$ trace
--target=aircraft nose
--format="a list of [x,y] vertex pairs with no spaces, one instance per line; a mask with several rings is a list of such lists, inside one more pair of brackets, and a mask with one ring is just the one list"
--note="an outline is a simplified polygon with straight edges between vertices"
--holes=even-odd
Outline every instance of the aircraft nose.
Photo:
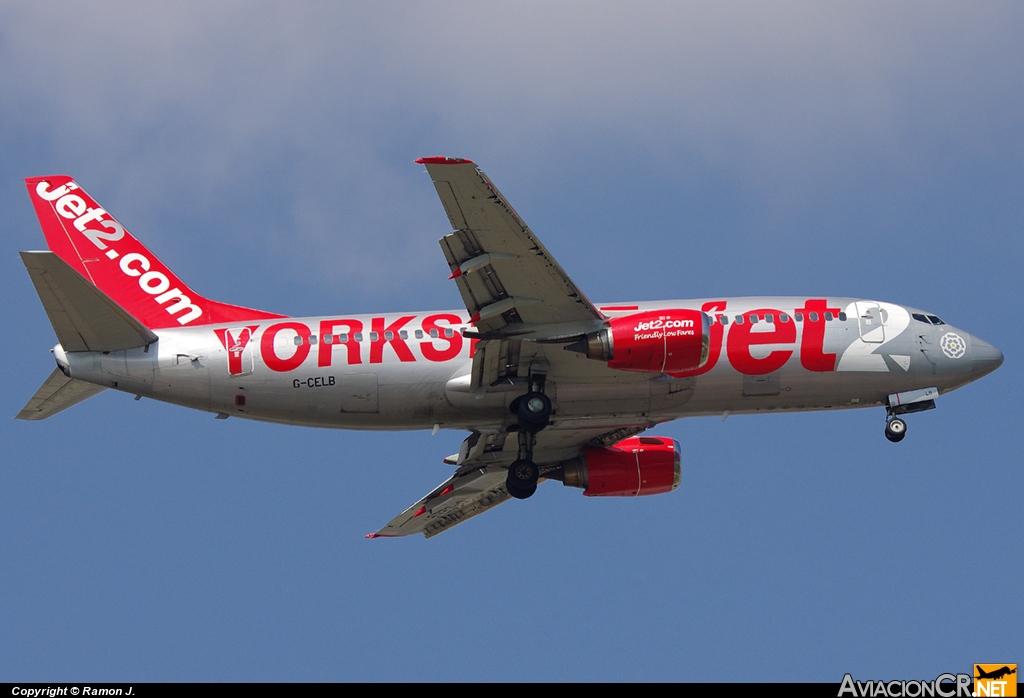
[[973,336],[971,344],[973,364],[972,369],[973,379],[977,379],[994,371],[1003,363],[1004,358],[1002,352],[992,345]]

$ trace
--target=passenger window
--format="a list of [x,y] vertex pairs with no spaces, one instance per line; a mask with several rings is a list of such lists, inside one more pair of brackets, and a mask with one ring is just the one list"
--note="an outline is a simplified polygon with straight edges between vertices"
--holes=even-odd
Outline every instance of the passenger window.
[[844,322],[847,321],[847,314],[844,312],[840,312],[838,318],[839,316],[839,320]]
[[394,339],[394,335],[393,331],[387,331],[384,333],[384,337],[386,341],[391,341]]
[[769,313],[765,315],[765,321],[768,323],[774,323],[774,315],[770,313]]
[[439,334],[437,329],[431,329],[429,332],[431,338],[436,338],[440,335]]
[[333,342],[333,336],[329,334],[325,334],[322,339],[324,344],[332,344]]
[[310,345],[316,345],[317,343],[317,338],[314,334],[309,336],[309,341]]
[[405,330],[401,330],[399,333],[400,339],[404,340],[408,339],[408,332]]
[[795,321],[798,322],[802,322],[803,320],[803,314],[800,312],[795,312]]
[[370,335],[370,342],[374,342],[378,341],[378,333],[374,331],[371,331],[369,337]]
[[303,342],[303,338],[300,336],[295,336],[294,338],[294,342],[295,346],[301,346]]
[[454,330],[451,328],[446,328],[445,331],[445,337],[448,338],[452,338],[454,335]]
[[833,314],[829,311],[828,310],[825,314],[825,320],[827,321],[831,321],[835,318],[833,318]]
[[354,338],[356,342],[362,342],[363,340],[363,336],[361,332],[358,332],[354,333]]
[[346,333],[342,333],[338,335],[339,344],[340,343],[346,343],[348,340],[348,334]]
[[759,316],[756,314],[751,314],[750,319],[751,324],[756,324],[759,320]]
[[812,312],[808,314],[808,320],[811,322],[817,322],[818,320],[818,315],[816,312]]
[[414,332],[416,339],[422,339],[423,337],[423,331],[418,329]]
[[790,319],[788,315],[785,313],[780,313],[779,320],[780,318],[780,322],[784,323],[788,323]]
[[743,324],[743,317],[742,315],[739,315],[735,316],[735,324]]
[[728,317],[724,315],[720,315],[719,318],[721,322],[722,325],[727,325],[728,323]]

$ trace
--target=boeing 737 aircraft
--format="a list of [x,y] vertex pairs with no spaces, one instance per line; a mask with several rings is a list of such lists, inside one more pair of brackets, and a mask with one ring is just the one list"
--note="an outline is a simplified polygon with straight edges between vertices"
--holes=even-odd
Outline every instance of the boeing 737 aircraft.
[[470,160],[432,156],[415,161],[427,167],[452,228],[439,242],[465,307],[453,310],[294,318],[208,300],[192,290],[67,176],[29,178],[26,183],[50,250],[20,253],[60,342],[52,350],[58,366],[19,414],[20,419],[44,419],[108,388],[215,413],[219,419],[231,416],[299,425],[351,429],[456,429],[470,432],[458,452],[444,460],[454,468],[451,477],[369,537],[437,534],[512,497],[528,499],[542,480],[559,480],[592,496],[637,496],[673,491],[680,483],[680,446],[675,440],[643,434],[655,425],[685,416],[876,407],[885,408],[885,437],[896,443],[906,435],[904,415],[934,408],[937,397],[994,371],[1004,360],[1000,350],[927,312],[886,302],[841,297],[753,297],[594,304],[583,294],[481,170]]

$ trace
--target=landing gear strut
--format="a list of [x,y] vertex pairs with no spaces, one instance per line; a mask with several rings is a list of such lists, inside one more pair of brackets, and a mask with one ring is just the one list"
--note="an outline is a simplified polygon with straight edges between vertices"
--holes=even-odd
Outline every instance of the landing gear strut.
[[538,379],[531,380],[530,391],[513,402],[510,409],[517,415],[519,448],[518,458],[509,468],[506,483],[506,488],[511,496],[518,499],[526,499],[533,495],[537,487],[539,476],[539,468],[533,461],[533,450],[537,433],[548,425],[552,409],[551,401],[543,392],[543,376]]

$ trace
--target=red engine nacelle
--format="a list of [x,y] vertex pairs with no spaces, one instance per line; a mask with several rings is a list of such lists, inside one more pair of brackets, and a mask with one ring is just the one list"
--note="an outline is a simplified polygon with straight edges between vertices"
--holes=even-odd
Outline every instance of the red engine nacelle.
[[704,312],[690,309],[667,309],[648,311],[611,319],[603,329],[565,348],[587,354],[588,358],[607,361],[609,368],[632,371],[658,373],[672,373],[692,370],[702,367],[708,360],[710,341],[710,320]]
[[681,475],[679,445],[677,441],[661,437],[629,437],[607,448],[585,447],[581,457],[563,463],[563,484],[584,489],[584,496],[636,496],[657,494],[673,491],[679,486]]

